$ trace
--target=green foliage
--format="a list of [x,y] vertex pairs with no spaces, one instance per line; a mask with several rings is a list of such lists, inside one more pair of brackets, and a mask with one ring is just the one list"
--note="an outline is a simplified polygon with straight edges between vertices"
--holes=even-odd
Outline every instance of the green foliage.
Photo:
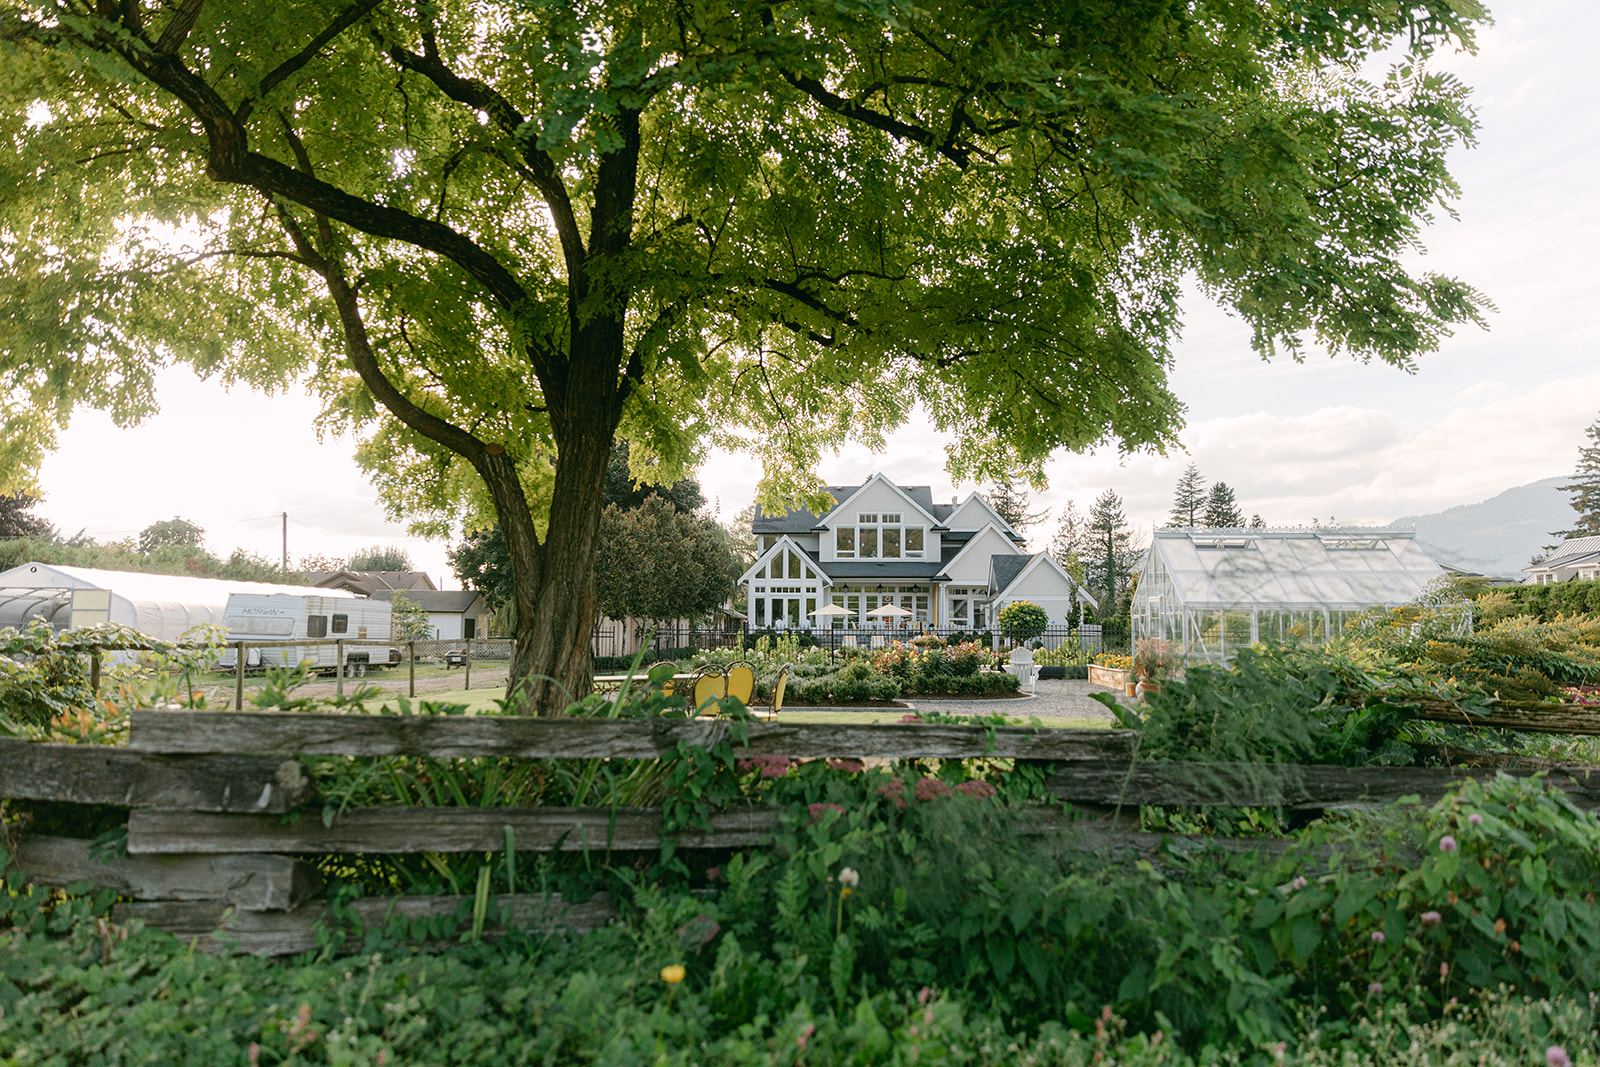
[[415,569],[412,559],[404,548],[394,545],[374,545],[353,551],[348,557],[344,569],[360,572],[409,572]]
[[[225,636],[215,628],[201,627],[184,635],[184,647],[156,640],[139,631],[112,623],[55,634],[46,622],[36,620],[23,630],[0,628],[0,735],[102,743],[118,741],[127,725],[121,714],[130,706],[199,706],[191,681],[214,664]],[[126,662],[115,665],[109,652],[102,655],[101,691],[97,694],[92,685],[92,654],[106,646],[125,650]]]
[[1409,764],[1414,751],[1401,740],[1402,728],[1410,717],[1405,697],[1434,694],[1433,687],[1394,672],[1385,673],[1359,665],[1348,653],[1330,649],[1269,644],[1239,650],[1231,667],[1191,666],[1182,680],[1167,680],[1158,692],[1147,697],[1148,709],[1141,718],[1119,705],[1112,712],[1141,731],[1140,758],[1187,761],[1258,763]]
[[398,641],[426,640],[433,636],[433,626],[428,612],[419,604],[413,601],[402,592],[396,592],[391,601],[391,640]]
[[1479,617],[1490,623],[1502,621],[1514,615],[1529,615],[1541,622],[1552,622],[1561,616],[1600,615],[1600,581],[1572,581],[1560,583],[1498,587],[1480,593],[1474,602]]
[[37,498],[25,493],[0,494],[0,540],[22,538],[49,540],[55,536],[54,528],[49,522],[38,516],[31,514],[31,510],[38,502]]
[[299,574],[284,572],[278,563],[242,549],[235,549],[225,560],[203,549],[176,545],[160,546],[148,553],[141,552],[134,541],[102,543],[78,537],[66,540],[21,538],[0,541],[0,569],[8,569],[26,561],[119,571],[282,583],[300,581]]
[[601,613],[611,618],[656,621],[704,618],[727,600],[741,571],[724,530],[713,518],[680,512],[666,499],[651,494],[636,508],[625,510],[609,504],[602,514],[596,550],[596,583]]
[[148,554],[161,548],[172,547],[193,551],[201,548],[204,530],[197,525],[179,516],[172,519],[153,523],[140,532],[138,540],[139,551]]
[[1002,634],[1012,641],[1024,643],[1037,637],[1045,631],[1049,624],[1049,618],[1044,609],[1028,601],[1019,600],[1008,604],[998,615],[998,622]]

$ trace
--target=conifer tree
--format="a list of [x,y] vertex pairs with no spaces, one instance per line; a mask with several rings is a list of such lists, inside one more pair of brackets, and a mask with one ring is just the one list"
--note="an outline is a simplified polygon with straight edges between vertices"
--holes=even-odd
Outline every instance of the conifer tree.
[[1555,532],[1556,536],[1567,538],[1600,535],[1600,418],[1584,431],[1589,443],[1580,448],[1577,469],[1568,484],[1558,487],[1572,496],[1572,506],[1579,513],[1575,527],[1569,530]]
[[1223,482],[1219,481],[1212,486],[1207,498],[1201,524],[1209,528],[1235,528],[1244,526],[1244,519],[1241,511],[1237,504],[1233,490]]
[[1085,555],[1089,547],[1088,541],[1089,533],[1087,520],[1077,510],[1074,502],[1068,501],[1061,514],[1061,518],[1051,539],[1049,551],[1053,558],[1077,581],[1083,585],[1089,585],[1085,564]]
[[1103,615],[1118,602],[1120,592],[1128,583],[1133,565],[1130,529],[1118,493],[1108,488],[1096,500],[1088,519],[1085,563],[1091,590],[1101,605]]
[[1169,517],[1169,525],[1181,527],[1192,527],[1197,526],[1207,503],[1207,494],[1203,479],[1196,464],[1192,462],[1186,467],[1175,488],[1173,505]]
[[1002,479],[995,482],[984,496],[989,504],[1001,518],[1007,522],[1016,533],[1022,534],[1024,530],[1045,520],[1049,515],[1048,509],[1034,513],[1028,510],[1030,499],[1026,489],[1018,487],[1010,479]]

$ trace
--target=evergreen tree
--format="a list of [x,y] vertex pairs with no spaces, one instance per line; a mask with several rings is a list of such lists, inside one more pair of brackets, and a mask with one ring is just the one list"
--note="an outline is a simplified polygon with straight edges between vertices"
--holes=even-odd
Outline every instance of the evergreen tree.
[[1208,528],[1235,528],[1244,526],[1243,514],[1237,504],[1233,490],[1223,482],[1219,481],[1212,486],[1207,498],[1201,524]]
[[1090,589],[1101,606],[1102,618],[1115,613],[1114,606],[1129,583],[1133,565],[1132,532],[1128,524],[1119,495],[1113,490],[1107,489],[1096,500],[1088,518],[1085,563]]
[[1043,521],[1048,517],[1049,511],[1028,512],[1030,497],[1026,490],[1017,486],[1008,479],[995,481],[988,493],[984,494],[986,500],[999,516],[1008,523],[1015,532],[1022,534],[1024,530]]
[[1175,488],[1173,505],[1169,517],[1169,525],[1180,527],[1193,527],[1198,525],[1208,499],[1203,479],[1196,464],[1192,462],[1186,467]]
[[1251,517],[1249,524],[1249,528],[1264,528],[1266,525],[1259,513],[1255,513]]
[[1068,501],[1050,542],[1049,553],[1080,584],[1087,586],[1088,582],[1084,559],[1088,546],[1089,533],[1087,520],[1076,509],[1074,502]]
[[1573,507],[1578,513],[1578,521],[1573,529],[1553,532],[1555,536],[1566,538],[1600,535],[1600,418],[1584,431],[1590,443],[1580,448],[1577,468],[1570,482],[1557,488],[1571,494]]

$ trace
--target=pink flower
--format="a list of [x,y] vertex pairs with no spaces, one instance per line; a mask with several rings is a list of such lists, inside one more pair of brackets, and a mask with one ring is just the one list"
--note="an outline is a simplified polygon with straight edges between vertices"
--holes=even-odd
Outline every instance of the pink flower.
[[958,784],[954,789],[976,799],[986,799],[995,795],[997,791],[993,785],[987,782],[979,780],[972,780]]
[[1420,918],[1423,925],[1436,925],[1442,921],[1442,914],[1437,911],[1428,911],[1421,914]]
[[918,1003],[922,1005],[926,1005],[932,994],[931,987],[923,986],[918,994]]
[[909,713],[901,717],[899,721],[903,723],[919,723],[923,721],[917,713]]
[[858,773],[864,770],[864,763],[857,759],[830,759],[825,762],[831,769],[853,773]]
[[708,881],[717,881],[721,879],[722,873],[720,866],[715,866],[707,869],[705,873]]
[[1291,883],[1291,888],[1294,890],[1304,889],[1308,884],[1307,879],[1302,876],[1297,876]]
[[1451,835],[1445,835],[1440,839],[1439,846],[1440,850],[1444,852],[1455,852],[1458,846],[1456,841]]
[[1473,813],[1468,816],[1469,825],[1481,825],[1483,821],[1483,816],[1479,813]]
[[803,1050],[806,1048],[810,1038],[815,1032],[815,1025],[808,1022],[802,1029],[797,1039],[797,1046]]
[[1563,1047],[1559,1046],[1550,1046],[1546,1051],[1546,1060],[1548,1067],[1571,1067],[1571,1059]]
[[1373,981],[1368,984],[1367,991],[1370,994],[1381,994],[1383,990],[1382,982]]
[[253,1067],[259,1063],[260,1051],[260,1046],[258,1042],[253,1041],[249,1043],[247,1052],[249,1064]]
[[740,774],[759,768],[761,778],[778,778],[787,773],[793,762],[789,757],[770,755],[758,755],[736,761],[736,769]]
[[919,801],[928,801],[937,797],[951,795],[952,789],[945,783],[935,778],[925,777],[916,782],[915,795]]
[[377,1053],[376,1060],[377,1067],[384,1067],[386,1064],[388,1059],[386,1050],[381,1049]]
[[810,804],[809,809],[812,823],[822,822],[829,812],[834,812],[841,815],[845,814],[845,808],[836,804],[819,802]]
[[896,807],[906,808],[906,801],[904,795],[904,787],[902,781],[898,778],[894,778],[878,788],[877,792],[893,803]]
[[1380,944],[1386,942],[1386,935],[1381,931],[1373,931],[1371,935],[1371,941]]
[[1449,966],[1447,962],[1441,962],[1439,972],[1442,979],[1448,977],[1450,970]]

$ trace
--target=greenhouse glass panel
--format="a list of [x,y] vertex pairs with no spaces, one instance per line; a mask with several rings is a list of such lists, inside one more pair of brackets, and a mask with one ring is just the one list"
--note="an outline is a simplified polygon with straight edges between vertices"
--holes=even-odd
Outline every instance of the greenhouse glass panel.
[[1342,632],[1351,619],[1369,608],[1409,603],[1443,573],[1408,529],[1343,527],[1313,529],[1157,530],[1142,565],[1131,620],[1134,638],[1166,640],[1186,662],[1226,660],[1241,648],[1262,640],[1295,640],[1322,644]]

